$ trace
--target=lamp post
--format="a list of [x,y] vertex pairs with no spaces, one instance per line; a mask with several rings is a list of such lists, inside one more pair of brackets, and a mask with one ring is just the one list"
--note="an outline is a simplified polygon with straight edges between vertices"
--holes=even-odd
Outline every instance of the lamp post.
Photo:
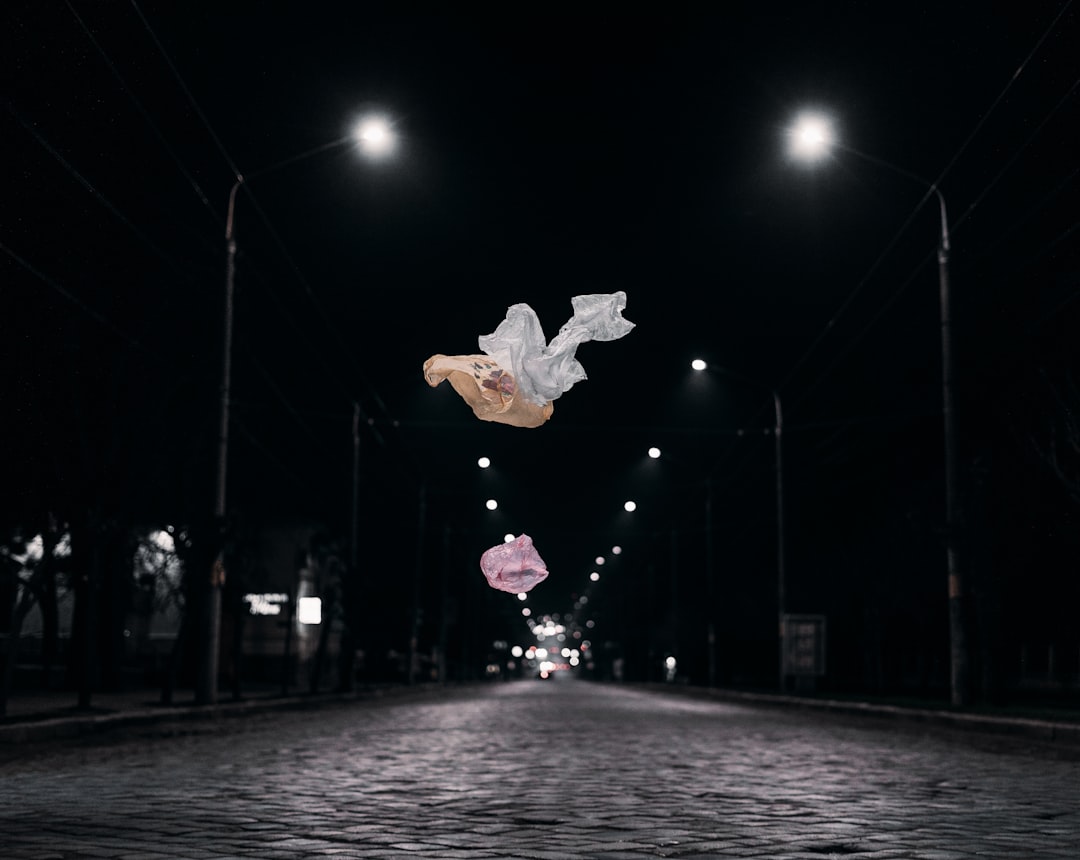
[[[704,540],[705,568],[706,583],[705,604],[707,612],[705,632],[706,633],[707,683],[709,687],[715,687],[717,678],[715,605],[716,595],[716,586],[714,540],[712,531],[713,513],[713,482],[711,476],[707,476],[703,483],[704,493],[703,520],[702,524]],[[650,447],[647,453],[649,458],[653,460],[664,459],[669,462],[679,463],[678,459],[673,460],[670,456],[657,447]],[[673,525],[672,532],[672,576],[675,577],[675,560],[677,552],[677,532]],[[677,602],[677,588],[673,583],[673,595]]]
[[[232,359],[236,257],[235,220],[237,195],[242,185],[254,178],[276,171],[310,157],[355,142],[369,157],[378,157],[391,153],[395,141],[391,126],[382,117],[370,116],[361,120],[351,134],[298,154],[244,177],[239,173],[229,192],[225,230],[226,258],[222,345],[222,364],[219,394],[219,413],[214,515],[214,523],[223,531],[227,510],[227,484],[231,399]],[[195,697],[198,704],[215,704],[217,700],[217,680],[219,659],[222,591],[226,574],[220,534],[219,546],[207,584],[207,634],[204,654],[197,673]]]
[[777,623],[778,637],[778,689],[783,690],[785,686],[784,659],[784,616],[786,612],[785,528],[784,503],[783,458],[783,419],[782,402],[778,391],[770,386],[724,367],[711,365],[701,358],[692,360],[691,365],[694,370],[700,372],[710,370],[761,388],[767,388],[772,395],[775,422],[773,427],[776,510]]
[[797,159],[809,161],[821,158],[834,147],[917,182],[927,190],[921,204],[934,195],[938,202],[940,229],[937,252],[938,266],[942,369],[943,439],[944,456],[947,581],[949,606],[951,702],[960,707],[968,702],[968,652],[966,622],[964,616],[963,570],[959,542],[962,514],[959,492],[959,471],[956,444],[951,300],[949,270],[950,243],[945,200],[938,184],[886,161],[836,142],[828,119],[820,115],[803,114],[789,131],[790,154]]

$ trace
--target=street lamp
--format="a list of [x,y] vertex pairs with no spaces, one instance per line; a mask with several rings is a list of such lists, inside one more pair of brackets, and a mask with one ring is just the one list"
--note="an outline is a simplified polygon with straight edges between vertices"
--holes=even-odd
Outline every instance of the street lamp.
[[968,699],[968,661],[967,634],[963,611],[963,572],[960,555],[958,534],[961,522],[954,397],[952,328],[949,265],[950,244],[946,206],[943,195],[937,184],[891,163],[841,144],[834,139],[827,121],[816,115],[802,115],[789,130],[792,155],[810,161],[820,159],[834,147],[917,182],[927,190],[920,205],[933,196],[937,198],[940,221],[940,232],[937,250],[939,285],[942,368],[943,434],[945,483],[947,579],[949,606],[951,699],[953,705],[965,705]]
[[397,140],[390,123],[385,117],[377,115],[363,117],[357,124],[354,130],[354,136],[363,152],[370,157],[379,158],[392,154],[396,147]]
[[814,112],[804,112],[797,117],[788,132],[788,155],[796,160],[807,161],[815,161],[823,157],[834,143],[835,139],[832,122],[825,114]]
[[[375,158],[392,152],[395,138],[389,123],[383,118],[372,117],[362,120],[352,134],[305,151],[248,175],[238,174],[229,192],[225,227],[226,259],[222,346],[222,365],[219,395],[219,414],[214,519],[219,528],[223,528],[227,507],[227,482],[231,397],[233,325],[237,242],[235,236],[236,199],[241,186],[254,179],[319,154],[356,143],[364,153]],[[215,558],[208,584],[208,634],[205,653],[196,682],[196,701],[201,704],[214,704],[217,700],[218,652],[220,647],[221,594],[225,576],[223,547]]]
[[[715,687],[717,672],[716,649],[716,633],[714,607],[715,597],[715,580],[712,523],[712,479],[710,475],[704,479],[705,496],[703,512],[704,518],[703,522],[706,587],[705,604],[707,608],[706,633],[707,682],[708,687]],[[671,561],[672,601],[674,610],[677,614],[678,607],[677,542],[677,530],[673,524],[671,532]],[[679,460],[661,452],[658,447],[650,447],[647,452],[648,457],[653,460],[663,459],[667,462],[679,464]],[[696,359],[692,366],[696,366],[700,362],[702,369],[707,365],[702,361]]]
[[784,617],[786,610],[786,592],[784,504],[783,460],[782,438],[783,434],[783,422],[782,401],[776,389],[724,367],[710,365],[705,360],[698,358],[691,362],[692,368],[699,373],[708,369],[770,391],[773,399],[775,423],[773,428],[776,499],[777,549],[777,613],[778,635],[778,687],[782,692],[785,687],[784,656]]

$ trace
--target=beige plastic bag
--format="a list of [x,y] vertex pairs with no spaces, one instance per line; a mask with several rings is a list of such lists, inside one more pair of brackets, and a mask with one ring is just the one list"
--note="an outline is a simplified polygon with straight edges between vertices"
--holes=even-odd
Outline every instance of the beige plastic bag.
[[433,355],[423,365],[425,380],[433,387],[448,379],[455,390],[471,407],[478,418],[522,427],[538,427],[549,419],[553,411],[552,402],[587,376],[575,356],[578,345],[591,340],[609,341],[624,337],[635,325],[621,316],[627,302],[625,291],[611,294],[578,295],[571,299],[574,313],[548,345],[546,341],[538,317],[528,304],[516,304],[509,307],[506,317],[493,333],[479,337],[478,344],[484,355]]

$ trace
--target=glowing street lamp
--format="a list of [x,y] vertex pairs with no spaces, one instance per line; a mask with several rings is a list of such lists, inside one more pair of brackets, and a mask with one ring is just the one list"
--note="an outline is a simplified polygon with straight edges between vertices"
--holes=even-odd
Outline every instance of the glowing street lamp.
[[[225,229],[226,259],[221,382],[219,393],[219,413],[215,501],[214,516],[219,526],[224,523],[227,507],[226,501],[231,399],[231,372],[237,243],[235,237],[236,200],[239,189],[254,178],[268,174],[316,155],[357,142],[363,152],[372,157],[385,156],[393,151],[395,139],[389,124],[383,119],[373,117],[360,122],[354,134],[315,147],[245,176],[238,173],[229,193]],[[208,584],[208,635],[196,685],[196,701],[201,704],[215,704],[217,699],[218,654],[220,646],[221,595],[225,574],[223,558],[220,552],[214,562]]]
[[829,118],[822,113],[812,112],[804,112],[798,116],[788,132],[788,153],[793,159],[811,162],[819,160],[827,155],[835,141],[832,124]]
[[383,116],[369,116],[360,120],[354,128],[354,137],[364,153],[371,157],[378,158],[384,157],[393,153],[396,147],[397,139],[390,122]]
[[963,608],[963,575],[958,538],[961,518],[954,401],[952,330],[949,267],[950,244],[946,206],[943,195],[937,184],[891,163],[839,143],[831,132],[831,127],[819,116],[816,127],[813,120],[805,115],[799,118],[789,131],[792,155],[804,161],[818,160],[834,148],[906,177],[927,189],[920,206],[933,196],[937,198],[940,221],[940,230],[937,254],[938,262],[942,368],[943,434],[945,470],[946,546],[949,605],[951,684],[951,700],[954,705],[965,705],[968,699],[967,682],[968,673],[967,634]]

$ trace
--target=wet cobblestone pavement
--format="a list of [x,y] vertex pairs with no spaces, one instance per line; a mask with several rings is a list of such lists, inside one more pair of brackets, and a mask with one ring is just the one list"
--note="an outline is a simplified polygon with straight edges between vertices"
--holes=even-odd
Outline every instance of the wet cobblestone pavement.
[[660,857],[859,858],[1080,858],[1080,761],[1002,742],[989,748],[938,732],[607,685],[526,681],[421,692],[302,711],[260,714],[224,722],[162,723],[80,740],[23,745],[0,766],[0,857],[15,860],[226,858],[626,858]]

